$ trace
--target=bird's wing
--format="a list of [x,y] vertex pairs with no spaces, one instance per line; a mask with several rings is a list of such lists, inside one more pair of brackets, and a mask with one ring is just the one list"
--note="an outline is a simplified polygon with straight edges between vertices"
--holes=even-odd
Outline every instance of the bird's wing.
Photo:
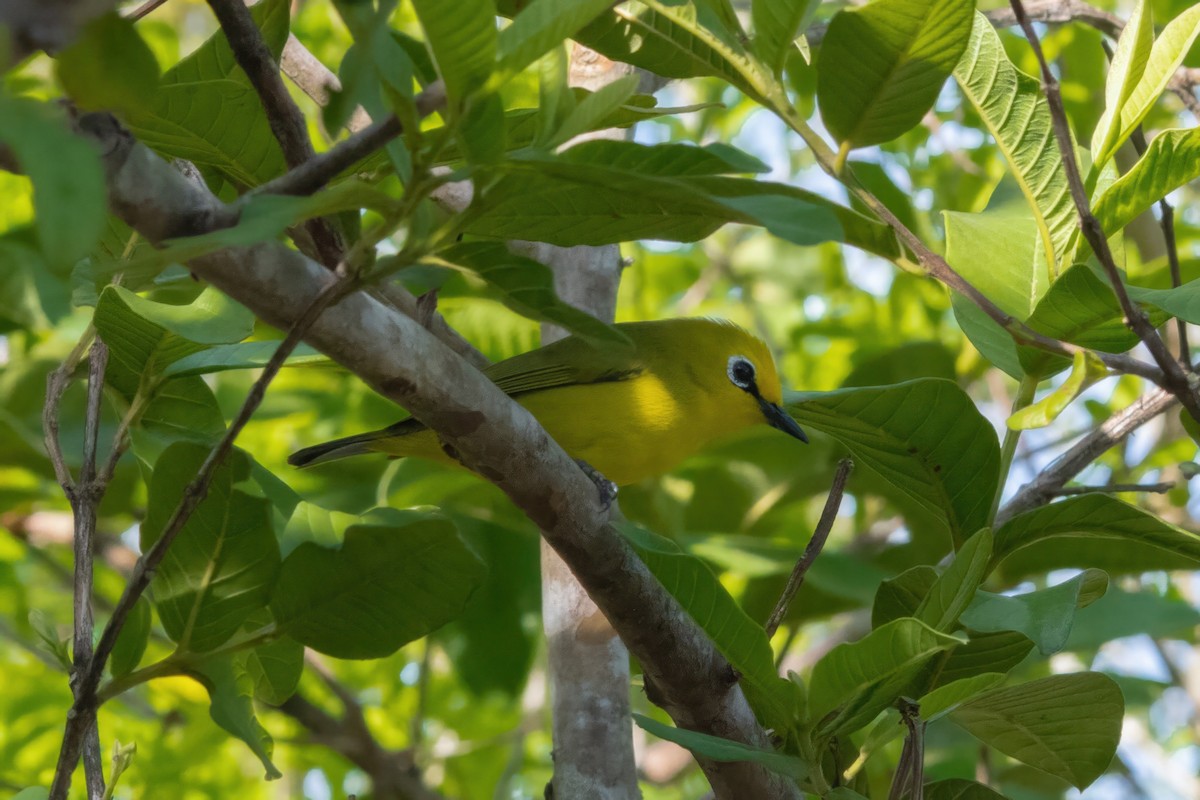
[[631,349],[596,347],[576,337],[569,337],[539,349],[522,354],[490,366],[483,373],[503,391],[511,396],[563,386],[626,380],[636,377],[644,371],[645,366]]

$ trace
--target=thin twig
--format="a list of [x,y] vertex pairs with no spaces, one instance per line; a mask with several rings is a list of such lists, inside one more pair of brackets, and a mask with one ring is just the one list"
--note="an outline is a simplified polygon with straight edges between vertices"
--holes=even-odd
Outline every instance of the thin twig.
[[996,528],[1018,514],[1047,503],[1054,497],[1057,490],[1077,475],[1103,453],[1121,442],[1134,431],[1178,402],[1175,396],[1164,390],[1156,390],[1141,397],[1121,411],[1115,414],[1093,431],[1084,437],[1037,475],[1035,479],[1021,488],[1013,498],[1000,509],[995,522]]
[[1099,493],[1135,492],[1166,493],[1177,485],[1173,482],[1161,482],[1150,484],[1110,484],[1103,486],[1068,486],[1052,490],[1051,494],[1058,496],[1069,496]]
[[167,0],[148,0],[127,15],[127,19],[134,21],[140,20],[167,2]]
[[1165,378],[1165,386],[1175,394],[1194,419],[1200,422],[1200,399],[1181,365],[1170,353],[1143,310],[1135,305],[1128,294],[1100,223],[1092,213],[1088,197],[1076,158],[1068,121],[1057,81],[1046,59],[1037,34],[1025,11],[1022,0],[1010,0],[1010,4],[1037,58],[1042,75],[1043,90],[1048,103],[1053,128],[1083,234],[1103,267],[1123,312],[1126,325],[1135,332],[1150,352]]
[[[93,566],[98,505],[107,485],[97,481],[96,465],[103,389],[109,349],[97,336],[90,351],[88,386],[82,459],[78,483],[71,499],[74,518],[74,544],[73,608],[74,616],[73,658],[71,681],[76,698],[81,677],[90,668],[94,627],[92,600],[94,575]],[[88,796],[93,799],[104,796],[103,755],[100,746],[97,722],[93,713],[86,723],[83,756]]]
[[[371,125],[343,140],[330,149],[303,164],[293,168],[287,173],[255,189],[254,194],[307,195],[316,191],[345,171],[370,155],[402,132],[402,126],[399,120],[393,115]],[[433,83],[418,95],[415,101],[418,117],[422,118],[444,107],[446,98],[444,86],[440,80]]]
[[160,537],[138,561],[124,591],[103,631],[88,669],[80,682],[74,704],[69,712],[54,781],[49,796],[49,800],[65,800],[82,742],[82,722],[94,716],[97,704],[96,694],[106,662],[112,651],[119,633],[137,601],[146,590],[155,571],[173,542],[205,496],[216,470],[232,450],[234,442],[262,401],[267,387],[280,370],[286,360],[324,310],[353,287],[356,279],[354,273],[339,267],[337,278],[326,285],[292,326],[251,388],[243,404],[222,438],[210,453],[184,491],[178,505],[166,524]]
[[[315,154],[304,116],[288,92],[277,64],[243,0],[208,0],[208,4],[217,18],[238,64],[246,74],[259,97],[272,132],[278,143],[289,168],[295,168],[310,161]],[[345,248],[340,236],[328,220],[316,218],[306,222],[305,227],[311,237],[320,261],[331,268],[341,261]]]
[[769,639],[778,628],[793,598],[803,584],[806,575],[823,547],[830,532],[840,506],[848,478],[853,468],[853,461],[849,458],[843,458],[838,465],[832,485],[819,521],[807,546],[791,573],[784,591],[767,621],[765,629]]
[[[1158,202],[1160,210],[1160,226],[1163,233],[1172,283],[1172,288],[1179,288],[1182,282],[1181,271],[1176,239],[1174,221],[1174,209],[1164,196]],[[1187,322],[1179,317],[1175,318],[1179,343],[1179,360],[1186,365],[1191,363],[1190,350],[1188,340]],[[1148,145],[1140,124],[1132,133],[1130,140],[1140,158],[1145,155]]]

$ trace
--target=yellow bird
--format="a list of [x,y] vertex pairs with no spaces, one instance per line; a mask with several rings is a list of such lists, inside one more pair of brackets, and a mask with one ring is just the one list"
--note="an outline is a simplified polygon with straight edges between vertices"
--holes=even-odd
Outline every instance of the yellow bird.
[[[490,366],[483,373],[530,412],[570,456],[585,462],[619,487],[671,469],[713,441],[757,424],[766,424],[807,443],[803,430],[781,407],[782,389],[772,356],[763,342],[732,323],[705,319],[680,319],[615,325],[632,343],[632,347],[596,346],[574,335]],[[299,450],[288,459],[290,464],[302,467],[369,452],[382,452],[394,457],[416,456],[446,463],[455,463],[443,450],[435,433],[411,417],[384,429],[340,439]]]

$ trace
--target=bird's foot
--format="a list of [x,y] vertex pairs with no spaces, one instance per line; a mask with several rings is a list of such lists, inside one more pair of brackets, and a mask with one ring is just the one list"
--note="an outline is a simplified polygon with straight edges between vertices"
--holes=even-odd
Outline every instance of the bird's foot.
[[618,488],[616,484],[609,480],[605,476],[585,461],[581,459],[574,459],[584,473],[596,486],[603,512],[608,512],[617,496]]

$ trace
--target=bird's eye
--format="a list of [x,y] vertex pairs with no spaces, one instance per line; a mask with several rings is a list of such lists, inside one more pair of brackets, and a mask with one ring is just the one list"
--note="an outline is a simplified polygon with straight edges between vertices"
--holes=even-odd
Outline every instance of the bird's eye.
[[754,387],[755,379],[755,370],[753,364],[743,356],[731,356],[727,365],[727,374],[731,382],[736,386],[748,391]]

